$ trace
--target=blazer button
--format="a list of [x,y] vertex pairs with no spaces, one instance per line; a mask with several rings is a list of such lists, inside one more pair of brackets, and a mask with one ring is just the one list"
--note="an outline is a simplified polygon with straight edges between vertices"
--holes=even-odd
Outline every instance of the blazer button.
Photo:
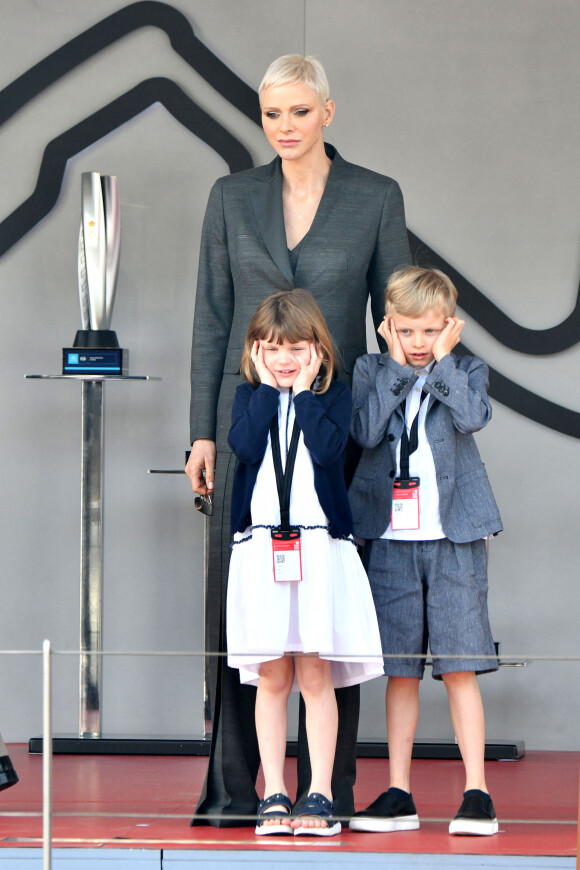
[[443,396],[446,397],[449,395],[449,391],[447,388],[443,390]]
[[395,440],[395,436],[391,433],[389,433],[387,437],[388,441],[392,442]]
[[389,477],[392,478],[396,477],[395,476],[395,471],[393,470],[392,469],[389,473]]
[[441,387],[441,383],[442,382],[438,381],[434,383],[435,388],[439,390]]

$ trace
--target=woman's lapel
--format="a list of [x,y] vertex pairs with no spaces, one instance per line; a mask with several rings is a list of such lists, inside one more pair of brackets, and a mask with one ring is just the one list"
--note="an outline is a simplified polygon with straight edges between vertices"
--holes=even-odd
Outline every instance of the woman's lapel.
[[293,287],[294,279],[288,253],[284,221],[282,199],[282,175],[279,165],[279,159],[275,159],[271,164],[257,168],[256,172],[251,174],[250,194],[256,220],[265,245],[272,259],[289,284]]
[[[252,205],[257,223],[265,245],[272,259],[291,287],[294,287],[294,278],[289,259],[283,213],[282,194],[282,175],[280,158],[275,158],[271,163],[258,167],[249,174]],[[333,146],[326,144],[326,152],[332,159],[333,163],[326,187],[312,225],[305,238],[305,245],[315,242],[319,231],[324,225],[328,216],[332,211],[336,201],[341,195],[341,182],[348,175],[347,166]]]

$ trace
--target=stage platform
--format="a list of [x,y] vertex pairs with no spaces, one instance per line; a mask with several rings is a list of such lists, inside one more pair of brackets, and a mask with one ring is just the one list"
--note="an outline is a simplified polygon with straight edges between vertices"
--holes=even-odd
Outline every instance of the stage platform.
[[[410,868],[523,868],[569,870],[576,867],[580,752],[528,752],[519,762],[486,761],[486,775],[500,821],[500,833],[492,837],[449,837],[448,824],[460,804],[464,776],[461,761],[417,759],[413,764],[413,792],[421,821],[420,830],[387,834],[355,834],[345,830],[335,838],[256,837],[252,828],[217,829],[210,827],[190,827],[189,822],[204,779],[207,758],[187,756],[58,755],[54,757],[53,798],[53,865],[54,870],[138,870],[215,870],[248,864],[280,870],[297,867],[351,870],[367,867]],[[0,793],[0,870],[36,870],[42,866],[42,756],[30,754],[26,745],[10,745],[10,755],[21,780],[17,785]],[[358,761],[357,808],[365,807],[384,787],[389,761],[364,757]],[[288,786],[295,787],[295,759],[288,759]]]

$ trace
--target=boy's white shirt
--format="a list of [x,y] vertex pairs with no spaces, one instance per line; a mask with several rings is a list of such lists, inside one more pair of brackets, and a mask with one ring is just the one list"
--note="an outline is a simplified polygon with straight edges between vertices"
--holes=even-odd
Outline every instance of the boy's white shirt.
[[[419,378],[408,395],[406,402],[406,423],[408,434],[415,416],[419,412],[418,429],[418,447],[409,457],[409,475],[420,479],[419,491],[420,529],[392,531],[390,520],[388,527],[381,537],[386,539],[401,540],[435,540],[445,538],[440,518],[439,501],[435,464],[425,429],[425,422],[429,400],[429,395],[421,404],[421,393],[426,380],[436,362],[434,359],[428,366],[420,370]],[[400,477],[400,440],[396,449],[396,476]]]

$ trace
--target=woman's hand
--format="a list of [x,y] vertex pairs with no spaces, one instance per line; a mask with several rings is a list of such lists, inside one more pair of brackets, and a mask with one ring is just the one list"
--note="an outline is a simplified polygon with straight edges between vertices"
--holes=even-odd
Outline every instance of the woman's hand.
[[296,378],[292,387],[294,396],[305,390],[310,390],[311,386],[315,379],[320,369],[322,363],[323,357],[318,347],[314,343],[310,343],[310,359],[308,363],[304,363],[298,357],[297,360],[300,365],[300,371]]
[[251,354],[251,359],[258,377],[262,383],[277,388],[277,383],[274,375],[270,372],[265,363],[264,356],[264,349],[259,340],[255,340]]
[[214,484],[214,473],[216,454],[216,447],[214,441],[206,439],[199,439],[193,442],[189,459],[185,467],[185,472],[190,479],[193,491],[202,495],[206,495],[213,490]]
[[406,365],[406,358],[396,330],[393,318],[389,317],[386,314],[377,331],[380,336],[386,341],[389,353],[392,359],[402,366]]
[[433,345],[432,352],[437,362],[438,362],[446,355],[450,353],[460,340],[460,334],[466,322],[457,316],[445,318],[446,324],[445,328],[441,332]]

